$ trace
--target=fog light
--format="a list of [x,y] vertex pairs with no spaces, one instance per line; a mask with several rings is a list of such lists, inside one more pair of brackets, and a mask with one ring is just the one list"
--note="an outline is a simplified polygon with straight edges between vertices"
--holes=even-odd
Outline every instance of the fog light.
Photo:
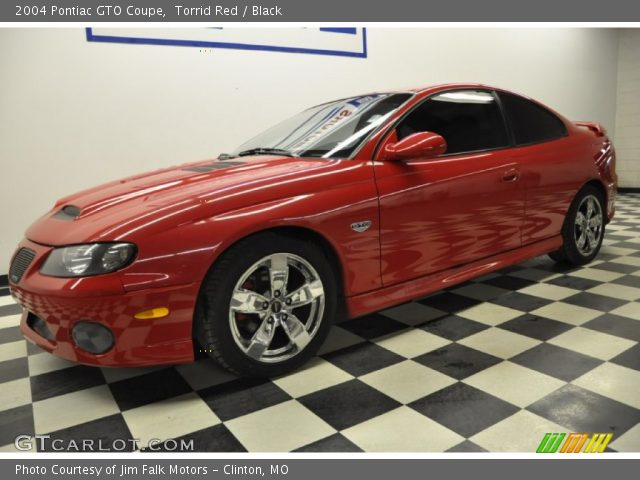
[[112,332],[106,327],[98,323],[87,321],[79,321],[73,326],[72,333],[72,337],[76,345],[83,350],[93,354],[101,354],[111,349],[114,343],[114,338]]

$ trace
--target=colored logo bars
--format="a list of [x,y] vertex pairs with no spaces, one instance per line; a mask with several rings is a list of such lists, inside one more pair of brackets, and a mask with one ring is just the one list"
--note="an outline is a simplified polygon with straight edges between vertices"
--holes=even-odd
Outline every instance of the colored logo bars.
[[613,435],[612,433],[594,433],[590,435],[589,433],[546,433],[538,447],[535,453],[602,453],[610,441]]

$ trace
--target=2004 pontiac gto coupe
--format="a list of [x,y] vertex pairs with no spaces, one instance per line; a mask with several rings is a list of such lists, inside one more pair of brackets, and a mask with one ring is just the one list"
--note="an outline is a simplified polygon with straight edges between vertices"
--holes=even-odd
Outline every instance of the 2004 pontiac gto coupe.
[[588,122],[572,122],[534,100],[499,89],[475,84],[455,84],[403,92],[378,93],[339,100],[313,107],[275,126],[220,158],[168,168],[112,182],[62,199],[28,229],[11,262],[9,276],[11,292],[24,309],[21,328],[26,337],[44,349],[66,359],[99,366],[140,366],[192,362],[197,350],[205,351],[231,370],[244,375],[275,376],[300,366],[318,350],[336,316],[356,317],[409,300],[546,252],[555,260],[581,265],[591,261],[599,252],[606,223],[613,217],[616,192],[615,153],[602,125]]

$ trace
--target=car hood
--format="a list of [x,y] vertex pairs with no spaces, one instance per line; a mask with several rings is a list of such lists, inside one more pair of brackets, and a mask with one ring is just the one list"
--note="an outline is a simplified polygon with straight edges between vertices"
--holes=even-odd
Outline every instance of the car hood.
[[61,199],[55,204],[54,208],[34,223],[26,232],[26,237],[37,243],[55,246],[94,241],[117,241],[134,240],[138,232],[164,228],[190,222],[240,208],[294,195],[308,193],[340,181],[320,179],[352,168],[354,161],[312,158],[307,159],[275,156],[254,156],[220,160],[208,160],[162,169],[107,183]]

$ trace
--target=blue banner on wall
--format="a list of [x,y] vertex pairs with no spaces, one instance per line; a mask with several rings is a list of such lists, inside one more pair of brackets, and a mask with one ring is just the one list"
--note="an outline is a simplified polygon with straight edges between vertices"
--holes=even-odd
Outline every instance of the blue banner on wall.
[[363,58],[367,58],[367,41],[365,28],[329,28],[250,28],[155,29],[116,28],[86,28],[87,41],[128,44],[137,44],[229,49],[322,55]]

